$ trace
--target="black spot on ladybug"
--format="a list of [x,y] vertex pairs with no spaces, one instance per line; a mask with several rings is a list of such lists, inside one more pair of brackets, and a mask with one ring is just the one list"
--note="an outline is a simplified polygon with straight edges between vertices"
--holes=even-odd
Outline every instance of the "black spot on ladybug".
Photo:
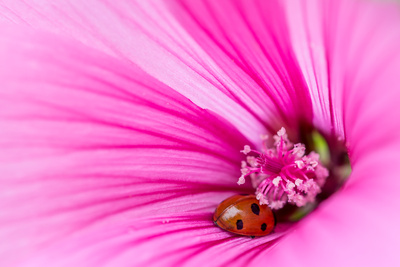
[[264,222],[261,226],[261,230],[264,231],[266,230],[267,226],[266,222],[265,224]]
[[243,221],[241,220],[237,220],[236,223],[237,229],[239,230],[243,229]]
[[255,203],[254,202],[251,206],[251,209],[254,214],[259,215],[260,211],[260,210],[259,206]]

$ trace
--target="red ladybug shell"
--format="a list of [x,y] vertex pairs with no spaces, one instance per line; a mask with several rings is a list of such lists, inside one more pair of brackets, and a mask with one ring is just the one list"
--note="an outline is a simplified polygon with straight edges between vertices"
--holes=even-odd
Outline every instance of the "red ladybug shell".
[[216,225],[225,230],[231,232],[241,235],[252,236],[263,236],[269,234],[273,229],[275,225],[275,218],[271,209],[266,205],[260,205],[259,202],[254,195],[235,195],[226,199],[218,205],[213,217],[213,220]]

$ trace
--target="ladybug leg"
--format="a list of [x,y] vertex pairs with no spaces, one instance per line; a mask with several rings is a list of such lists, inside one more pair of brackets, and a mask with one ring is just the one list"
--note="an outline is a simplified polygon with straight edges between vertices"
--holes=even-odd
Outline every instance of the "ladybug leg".
[[218,226],[216,221],[213,221],[213,224],[216,226]]
[[256,237],[254,236],[250,236],[251,239],[254,239]]

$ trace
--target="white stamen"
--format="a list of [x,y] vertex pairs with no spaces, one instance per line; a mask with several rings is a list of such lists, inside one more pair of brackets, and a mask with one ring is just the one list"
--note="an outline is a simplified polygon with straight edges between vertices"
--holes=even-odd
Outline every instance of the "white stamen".
[[255,157],[251,156],[247,156],[246,161],[247,159],[248,164],[252,167],[256,167],[257,165],[257,159]]
[[245,179],[243,174],[239,179],[237,183],[239,185],[241,185],[245,183]]
[[282,180],[280,176],[276,176],[278,177],[274,178],[272,182],[275,186],[276,188],[278,186],[280,181]]
[[299,169],[302,169],[305,165],[303,161],[301,160],[296,160],[295,163]]
[[318,164],[318,162],[316,161],[311,161],[310,164],[314,169]]
[[278,136],[281,137],[285,135],[286,133],[286,131],[284,127],[282,127],[277,133]]
[[296,186],[300,186],[303,182],[303,180],[299,179],[298,180],[297,178],[295,182]]
[[273,209],[281,209],[285,203],[286,202],[282,201],[278,200],[279,201],[272,201],[269,205],[270,208]]
[[243,150],[239,151],[245,154],[246,155],[251,152],[251,149],[249,145],[245,145]]
[[288,182],[286,186],[286,188],[290,191],[292,191],[295,186],[296,185],[292,182]]
[[[269,201],[268,201],[266,197],[265,199],[265,196],[261,194],[260,199],[259,197],[259,201],[260,205],[269,205]],[[259,193],[258,195],[260,195]]]

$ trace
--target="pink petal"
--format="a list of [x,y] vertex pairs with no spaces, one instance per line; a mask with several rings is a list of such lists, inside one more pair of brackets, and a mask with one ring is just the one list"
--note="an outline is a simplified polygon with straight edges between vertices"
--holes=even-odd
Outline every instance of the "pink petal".
[[54,32],[74,38],[90,46],[115,56],[133,61],[147,72],[189,98],[197,105],[211,110],[230,121],[241,132],[253,142],[259,141],[259,135],[265,133],[265,127],[271,128],[273,124],[276,129],[281,126],[280,118],[285,114],[277,114],[277,108],[266,93],[269,89],[267,85],[263,85],[264,89],[260,91],[260,85],[239,67],[232,64],[232,59],[218,50],[213,55],[209,55],[208,48],[199,46],[182,25],[170,13],[165,3],[157,1],[101,1],[89,0],[84,3],[71,1],[58,2],[50,1],[35,1],[33,4],[6,0],[0,8],[0,13],[4,20],[11,23],[26,24],[32,27]]
[[[330,0],[324,1],[313,0],[309,1],[294,1],[284,6],[286,10],[292,45],[310,91],[313,107],[313,124],[329,133],[333,131],[338,135],[344,137],[346,130],[352,131],[351,127],[354,122],[361,123],[359,116],[365,114],[366,124],[369,124],[375,111],[373,106],[377,97],[384,103],[397,93],[395,89],[388,89],[394,86],[398,87],[398,83],[391,80],[385,81],[392,86],[383,85],[378,79],[387,79],[384,72],[396,70],[397,64],[398,46],[400,40],[398,4],[378,3],[371,1],[342,1]],[[368,109],[368,115],[359,109],[365,104],[364,109]],[[388,95],[387,99],[383,100],[384,95]],[[387,88],[383,96],[383,88]],[[371,97],[370,101],[365,99]]]
[[[133,65],[123,63],[87,48],[52,36],[13,29],[2,29],[0,40],[0,77],[2,84],[0,95],[0,152],[1,190],[0,211],[0,239],[9,241],[0,243],[1,266],[13,266],[24,263],[30,266],[64,266],[74,262],[86,267],[85,261],[118,261],[118,266],[131,266],[134,256],[147,250],[148,246],[155,247],[154,254],[162,253],[156,247],[164,232],[172,231],[174,239],[192,236],[179,244],[182,248],[195,243],[205,233],[203,240],[221,242],[221,236],[238,241],[213,226],[210,216],[218,203],[227,195],[244,190],[236,185],[241,157],[239,151],[248,141],[223,119],[196,106],[184,97],[151,78]],[[165,227],[161,220],[171,220],[171,228]],[[127,254],[120,261],[114,254]],[[143,238],[150,241],[143,245]],[[177,255],[176,259],[182,259],[182,255]]]
[[298,65],[292,49],[285,15],[281,3],[276,1],[232,1],[228,0],[216,1],[195,1],[183,0],[181,1],[171,1],[171,9],[190,34],[213,59],[223,69],[229,70],[229,74],[239,85],[251,79],[255,85],[250,87],[246,84],[246,88],[241,89],[249,92],[256,97],[261,93],[266,94],[249,108],[255,109],[259,106],[265,107],[265,113],[273,112],[273,118],[267,117],[267,122],[278,129],[284,124],[294,128],[299,127],[299,123],[312,121],[312,110],[309,93]]

